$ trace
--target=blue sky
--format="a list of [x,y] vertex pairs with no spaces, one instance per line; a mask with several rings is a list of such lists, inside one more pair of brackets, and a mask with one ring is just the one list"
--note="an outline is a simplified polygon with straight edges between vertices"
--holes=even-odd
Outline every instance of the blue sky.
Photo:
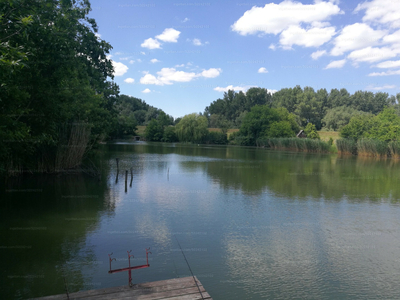
[[316,89],[346,88],[351,94],[358,90],[381,91],[394,95],[399,92],[400,58],[400,0],[345,1],[290,1],[276,2],[253,0],[219,1],[157,0],[140,1],[124,0],[109,1],[101,0],[91,0],[92,11],[89,16],[95,18],[99,28],[99,36],[113,46],[111,55],[115,68],[115,81],[120,87],[121,94],[130,95],[145,100],[148,104],[158,107],[176,118],[194,112],[201,112],[213,101],[223,96],[223,92],[229,88],[244,91],[253,86],[263,87],[273,92],[282,88],[300,86],[310,86]]

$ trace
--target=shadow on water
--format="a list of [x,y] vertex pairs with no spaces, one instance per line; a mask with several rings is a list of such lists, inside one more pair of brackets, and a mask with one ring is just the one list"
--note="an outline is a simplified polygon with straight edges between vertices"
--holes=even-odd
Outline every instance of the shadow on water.
[[[81,252],[84,247],[87,233],[96,229],[103,214],[112,215],[114,211],[115,201],[109,191],[106,181],[85,175],[74,174],[57,176],[51,175],[27,175],[2,181],[3,185],[0,191],[1,209],[0,227],[2,240],[0,252],[2,260],[0,293],[3,299],[23,299],[59,293],[64,290],[64,276],[67,281],[70,292],[89,288],[84,283],[88,281],[87,274],[82,274],[82,265],[89,267],[96,263],[92,251],[85,246],[85,253]],[[107,168],[102,170],[104,177],[108,172]]]

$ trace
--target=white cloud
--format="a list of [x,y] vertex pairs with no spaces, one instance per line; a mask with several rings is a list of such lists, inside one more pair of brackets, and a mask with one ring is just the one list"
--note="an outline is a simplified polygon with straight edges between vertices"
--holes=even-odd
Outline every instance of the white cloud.
[[194,38],[196,39],[193,39],[192,43],[193,41],[193,45],[198,46],[204,45],[202,44],[200,39]]
[[141,50],[140,54],[145,55],[146,55],[146,53],[142,51]]
[[391,89],[396,88],[396,86],[394,85],[386,85],[379,87],[367,86],[366,89],[374,90],[378,90]]
[[201,76],[208,78],[214,78],[220,75],[221,70],[219,67],[218,69],[214,68],[210,68],[209,70],[205,70],[201,72]]
[[317,1],[313,4],[307,5],[297,2],[293,2],[288,0],[277,4],[271,3],[267,4],[263,7],[253,7],[247,11],[231,26],[232,30],[237,32],[242,35],[255,34],[259,32],[267,34],[278,34],[289,27],[295,25],[299,25],[302,23],[306,23],[321,22],[329,19],[330,17],[341,13],[340,8],[336,5],[330,2]]
[[392,71],[394,70],[389,70],[389,71],[378,73],[376,72],[368,74],[368,76],[385,76],[396,75],[400,75],[400,70],[398,70]]
[[152,91],[150,89],[146,88],[146,89],[141,92],[143,93],[149,93]]
[[342,68],[346,62],[346,59],[341,60],[333,61],[326,66],[325,69],[336,68]]
[[132,78],[128,78],[124,80],[124,82],[129,83],[134,83],[135,80]]
[[316,51],[311,54],[312,59],[316,60],[320,57],[327,54],[326,50],[318,50],[320,51]]
[[149,74],[145,74],[145,76],[140,79],[140,83],[143,84],[150,84],[163,85],[163,83],[157,79],[154,75]]
[[334,39],[335,46],[331,51],[331,55],[337,56],[341,55],[345,52],[358,49],[376,45],[381,38],[385,36],[386,32],[381,30],[375,30],[366,24],[360,23],[354,23],[356,24],[349,25],[343,28],[339,36]]
[[179,65],[175,65],[175,67],[184,67],[185,65],[186,64],[183,64]]
[[271,94],[273,94],[277,92],[279,90],[271,89],[273,90],[267,89],[267,91]]
[[400,60],[396,61],[388,61],[382,62],[376,65],[375,67],[382,68],[395,68],[400,67]]
[[162,41],[167,42],[177,42],[178,37],[179,39],[180,32],[172,28],[166,28],[163,32],[162,34],[156,36],[156,38]]
[[99,40],[101,38],[101,34],[97,33],[95,33],[95,35]]
[[159,60],[154,58],[154,59],[149,60],[151,61],[149,62],[154,63],[161,62]]
[[150,49],[161,49],[161,43],[155,39],[151,38],[147,39],[141,44],[141,48],[142,47]]
[[227,92],[228,90],[241,91],[245,92],[248,88],[248,87],[235,86],[235,87],[232,85],[230,85],[224,88],[222,87],[218,87],[214,88],[215,91],[222,92]]
[[395,51],[391,49],[386,47],[380,48],[367,47],[362,49],[351,52],[348,56],[348,57],[356,62],[370,62],[370,63],[395,57],[397,55]]
[[358,12],[365,9],[365,16],[361,19],[365,22],[370,22],[379,24],[383,24],[387,25],[392,28],[400,28],[400,5],[399,1],[393,0],[375,0],[368,2],[364,2],[358,5],[354,11],[354,12]]
[[399,43],[400,41],[400,30],[397,31],[392,34],[388,35],[383,38],[383,41],[387,43]]
[[269,49],[274,50],[276,50],[276,46],[273,44],[272,43],[269,47]]
[[183,23],[184,23],[190,20],[190,19],[186,17],[182,22]]
[[335,33],[335,27],[323,27],[325,28],[314,27],[308,30],[306,30],[296,25],[292,25],[287,29],[282,32],[280,36],[280,43],[284,49],[290,49],[292,45],[297,45],[307,47],[317,47],[322,45],[330,40]]
[[140,79],[140,83],[145,84],[166,85],[170,85],[174,82],[189,82],[197,77],[214,78],[220,75],[221,69],[211,68],[209,70],[205,70],[200,73],[196,74],[197,73],[191,72],[179,71],[174,68],[163,68],[157,72],[157,77],[151,74],[145,74],[145,76]]
[[125,65],[123,63],[119,62],[112,61],[112,62],[114,69],[114,76],[121,76],[125,74],[129,68]]
[[132,64],[136,61],[133,60],[130,60],[129,63]]
[[259,67],[258,73],[268,73],[268,71],[265,67],[261,67],[260,69]]
[[141,59],[137,59],[137,62],[142,62],[142,60]]

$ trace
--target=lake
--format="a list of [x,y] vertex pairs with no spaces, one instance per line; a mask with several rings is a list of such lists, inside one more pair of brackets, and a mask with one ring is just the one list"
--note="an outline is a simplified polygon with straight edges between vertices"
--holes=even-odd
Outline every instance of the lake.
[[[1,274],[0,293],[3,299],[20,299],[65,293],[65,283],[69,292],[118,286],[129,284],[127,272],[108,274],[109,264],[108,254],[113,254],[112,268],[128,267],[127,251],[132,250],[131,265],[146,264],[145,248],[150,248],[149,268],[132,271],[133,282],[137,283],[183,277],[191,275],[180,248],[180,244],[192,270],[215,300],[234,299],[400,299],[400,162],[393,160],[378,160],[334,155],[283,152],[247,147],[165,144],[122,141],[101,146],[98,156],[93,162],[99,166],[100,178],[79,174],[40,176],[28,175],[3,182],[0,192],[1,204]],[[130,169],[127,180],[128,187],[125,193],[125,171]],[[117,178],[116,158],[119,158],[120,171]]]

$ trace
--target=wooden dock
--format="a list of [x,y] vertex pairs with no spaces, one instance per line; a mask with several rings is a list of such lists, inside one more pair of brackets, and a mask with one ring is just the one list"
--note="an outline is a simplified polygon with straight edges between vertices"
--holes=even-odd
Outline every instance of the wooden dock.
[[[146,283],[136,284],[131,288],[127,286],[124,286],[108,288],[71,293],[69,295],[69,300],[76,299],[83,300],[85,299],[92,300],[126,299],[149,300],[161,299],[176,300],[202,300],[200,299],[213,300],[205,290],[203,286],[197,278],[189,277],[185,277],[183,278],[179,278],[167,280]],[[49,296],[35,299],[46,300],[68,300],[66,294],[59,295]],[[201,294],[199,291],[200,287]]]

